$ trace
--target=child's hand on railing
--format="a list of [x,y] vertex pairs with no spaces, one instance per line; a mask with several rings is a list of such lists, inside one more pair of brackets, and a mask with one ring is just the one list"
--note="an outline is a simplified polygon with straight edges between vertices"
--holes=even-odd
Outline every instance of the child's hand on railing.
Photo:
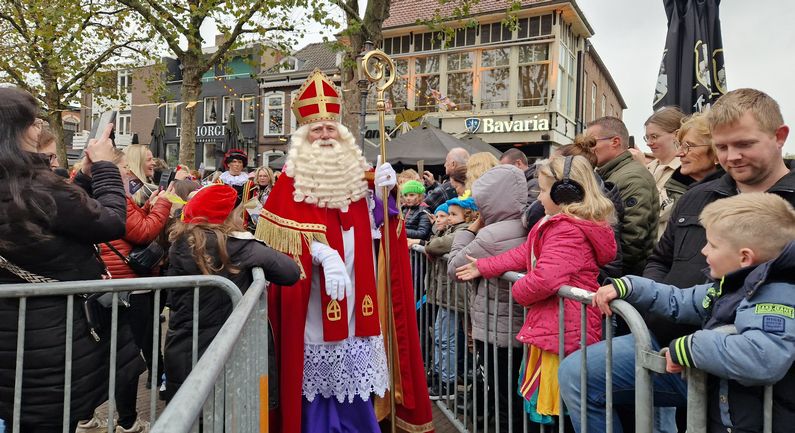
[[669,373],[681,373],[685,370],[681,365],[674,363],[671,357],[670,352],[668,348],[661,349],[661,353],[664,353],[666,361],[666,371]]
[[476,265],[477,259],[466,254],[466,258],[471,262],[467,264],[456,268],[456,276],[459,280],[468,281],[480,277],[481,275]]
[[611,316],[612,312],[609,305],[610,302],[618,297],[617,291],[612,284],[608,284],[599,288],[595,294],[592,301],[592,306],[599,308],[599,310],[607,316]]

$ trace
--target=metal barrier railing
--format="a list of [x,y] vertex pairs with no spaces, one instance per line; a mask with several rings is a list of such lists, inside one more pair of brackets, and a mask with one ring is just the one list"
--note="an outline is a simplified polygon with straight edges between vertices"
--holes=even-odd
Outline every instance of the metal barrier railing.
[[[518,362],[527,357],[527,348],[512,339],[518,333],[527,311],[516,306],[511,295],[512,284],[524,275],[510,271],[498,279],[485,281],[486,297],[483,314],[484,339],[476,339],[475,348],[472,354],[473,368],[469,369],[469,355],[464,356],[464,373],[463,378],[455,367],[454,394],[463,395],[462,402],[457,398],[450,400],[450,392],[444,390],[441,382],[431,384],[432,392],[448,398],[440,398],[437,405],[459,432],[474,432],[505,431],[509,432],[528,431],[528,420],[523,405],[523,398],[517,396]],[[445,290],[446,306],[455,308],[456,324],[459,313],[467,324],[475,312],[470,312],[470,303],[476,289],[466,283],[451,282],[447,275],[447,256],[429,261],[422,246],[413,246],[411,254],[418,304],[419,316],[421,333],[431,334],[424,336],[427,371],[431,377],[440,373],[436,367],[437,350],[432,350],[427,343],[433,340],[431,322],[432,313],[441,307],[432,304],[438,301],[437,290]],[[635,338],[636,384],[635,398],[636,432],[651,433],[653,426],[652,373],[665,373],[665,359],[653,348],[650,334],[640,314],[628,303],[617,299],[611,304],[613,311],[625,320]],[[591,304],[592,293],[576,288],[564,286],[559,290],[559,335],[564,335],[564,299],[570,299],[580,304],[581,383],[581,396],[584,400],[587,389],[586,363],[587,359],[586,306]],[[603,326],[607,342],[606,371],[606,389],[612,390],[612,326]],[[583,431],[587,431],[586,408],[584,404],[579,415]],[[457,302],[459,290],[467,290],[462,312]],[[612,392],[607,392],[606,404],[608,414],[613,408]],[[564,338],[559,338],[559,359],[564,359]],[[470,333],[464,332],[463,347],[470,347]],[[498,333],[506,334],[508,342],[499,342]],[[607,417],[607,430],[612,431],[612,417]],[[508,329],[497,319],[500,315],[507,320]],[[557,422],[559,431],[564,432],[564,423]],[[429,291],[436,298],[431,301]],[[515,321],[518,311],[522,315]],[[508,389],[500,390],[503,385]]]
[[[267,298],[265,290],[266,283],[261,268],[254,271],[254,281],[176,394],[152,429],[152,433],[179,433],[191,431],[216,432],[268,432],[268,381]],[[203,430],[198,430],[200,422]]]
[[[12,420],[6,420],[6,428],[11,428],[13,433],[18,433],[20,429],[21,408],[24,403],[22,395],[26,333],[26,324],[27,302],[28,298],[51,297],[57,298],[65,297],[66,320],[64,325],[65,339],[64,345],[65,359],[63,374],[63,395],[62,432],[68,433],[72,421],[70,412],[71,406],[74,322],[75,302],[75,296],[79,296],[78,302],[82,302],[81,295],[96,293],[112,293],[108,389],[108,432],[113,433],[114,429],[117,347],[118,343],[119,292],[149,290],[154,292],[153,342],[152,371],[157,373],[158,365],[158,350],[161,341],[160,334],[161,325],[159,320],[160,302],[160,291],[165,290],[193,290],[192,366],[196,365],[198,351],[199,309],[199,289],[218,288],[230,297],[233,307],[239,303],[242,296],[240,290],[230,280],[216,276],[177,276],[111,280],[71,281],[33,284],[5,284],[0,291],[0,299],[18,299],[18,319]],[[151,422],[156,421],[157,381],[157,374],[153,373],[151,379],[150,406]],[[257,281],[259,285],[264,285],[261,270]]]

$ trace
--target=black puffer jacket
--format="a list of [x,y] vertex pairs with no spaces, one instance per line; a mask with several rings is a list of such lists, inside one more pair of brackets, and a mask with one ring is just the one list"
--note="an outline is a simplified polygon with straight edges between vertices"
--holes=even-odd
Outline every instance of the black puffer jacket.
[[[735,181],[726,173],[715,179],[716,173],[694,186],[678,199],[665,231],[649,259],[643,276],[658,282],[680,287],[688,287],[705,282],[707,278],[703,271],[707,267],[706,258],[700,253],[706,242],[705,229],[699,224],[699,215],[706,205],[716,200],[738,194]],[[663,318],[647,314],[645,318],[650,330],[656,337],[661,346],[666,346],[674,338],[694,332],[695,328],[689,326],[672,324]],[[795,171],[791,171],[767,191],[778,195],[795,206]]]
[[436,208],[450,199],[458,197],[458,194],[452,185],[449,180],[441,184],[437,183],[427,188],[424,202],[428,207],[429,211],[435,212]]
[[402,211],[404,216],[407,238],[422,240],[428,240],[431,234],[432,224],[429,216],[427,207],[417,205],[419,206],[403,206]]
[[[125,234],[126,200],[118,168],[110,162],[98,162],[92,165],[92,198],[77,186],[69,185],[51,192],[54,203],[52,223],[39,222],[51,239],[34,242],[24,236],[25,230],[15,227],[27,216],[13,214],[9,203],[13,198],[6,182],[0,182],[0,226],[7,241],[12,241],[17,247],[0,251],[9,261],[30,272],[61,281],[100,280],[103,268],[96,257],[93,244],[119,238]],[[59,297],[28,298],[27,303],[21,419],[22,431],[60,431],[62,422],[67,298]],[[74,301],[72,379],[70,419],[74,421],[91,418],[94,409],[107,399],[109,364],[109,334],[102,334],[100,342],[96,342],[90,335],[83,313],[81,299],[77,296]],[[14,299],[0,299],[0,418],[12,420],[18,313],[18,301]],[[141,372],[145,367],[130,333],[123,328],[119,331],[117,368],[117,383]],[[26,282],[4,269],[0,269],[0,284],[21,283]],[[42,174],[33,180],[33,188],[49,188],[41,178],[49,175],[47,165],[41,163]]]
[[[271,283],[286,286],[294,285],[300,277],[300,268],[289,256],[276,251],[256,240],[247,232],[234,234],[240,238],[231,237],[227,238],[227,250],[231,262],[241,271],[233,275],[225,271],[217,275],[231,279],[244,294],[254,279],[250,270],[254,267],[262,267],[266,278]],[[182,384],[191,370],[192,358],[193,296],[193,289],[171,290],[169,294],[171,311],[164,349],[164,365],[167,379],[165,397],[169,400]],[[198,356],[202,355],[233,310],[232,304],[229,298],[223,291],[216,289],[200,289],[199,304]],[[202,274],[194,259],[192,250],[184,237],[174,241],[169,251],[170,266],[167,272],[168,276],[189,275],[197,275]],[[207,247],[207,256],[218,257],[218,246],[212,233],[208,232]],[[270,368],[274,369],[276,365],[272,338],[269,344]],[[275,380],[271,380],[269,394],[273,398],[278,398],[279,392],[274,388],[279,382]],[[275,407],[276,401],[271,400],[271,407]],[[271,377],[279,377],[274,372]]]

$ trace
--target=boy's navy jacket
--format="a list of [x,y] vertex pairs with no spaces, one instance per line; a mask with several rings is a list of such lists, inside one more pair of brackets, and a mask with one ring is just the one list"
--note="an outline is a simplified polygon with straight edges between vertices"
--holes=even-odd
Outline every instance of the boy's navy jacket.
[[641,311],[666,317],[676,323],[703,326],[702,330],[671,341],[669,348],[672,360],[679,365],[698,368],[712,375],[709,385],[709,431],[762,432],[762,415],[763,385],[773,384],[773,432],[792,431],[795,420],[795,375],[792,366],[795,356],[795,241],[788,244],[777,258],[754,267],[743,268],[727,275],[717,284],[704,284],[685,289],[658,283],[642,277],[630,276],[612,280],[618,295]]

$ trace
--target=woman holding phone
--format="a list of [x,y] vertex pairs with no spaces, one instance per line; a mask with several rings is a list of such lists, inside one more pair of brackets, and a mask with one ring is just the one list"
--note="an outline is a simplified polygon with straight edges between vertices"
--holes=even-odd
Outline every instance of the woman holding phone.
[[[121,237],[125,231],[126,210],[124,190],[119,172],[113,162],[113,146],[109,138],[114,125],[106,125],[101,138],[89,142],[81,169],[89,179],[85,190],[50,171],[48,156],[37,153],[37,145],[43,122],[35,116],[40,110],[34,96],[22,90],[13,88],[0,88],[0,202],[0,277],[0,284],[17,284],[41,280],[33,276],[62,281],[97,280],[103,278],[104,270],[93,245]],[[63,427],[66,338],[67,332],[67,298],[63,296],[30,297],[26,300],[25,357],[22,367],[22,401],[19,405],[19,431],[75,431],[78,420],[90,417],[93,409],[108,398],[110,332],[99,331],[99,342],[92,337],[79,297],[75,297],[72,307],[72,362],[69,416]],[[0,299],[0,383],[0,417],[10,423],[13,418],[16,364],[13,359],[16,352],[20,301],[14,298]],[[117,378],[129,371],[142,371],[144,367],[130,334],[119,331],[118,337]]]

